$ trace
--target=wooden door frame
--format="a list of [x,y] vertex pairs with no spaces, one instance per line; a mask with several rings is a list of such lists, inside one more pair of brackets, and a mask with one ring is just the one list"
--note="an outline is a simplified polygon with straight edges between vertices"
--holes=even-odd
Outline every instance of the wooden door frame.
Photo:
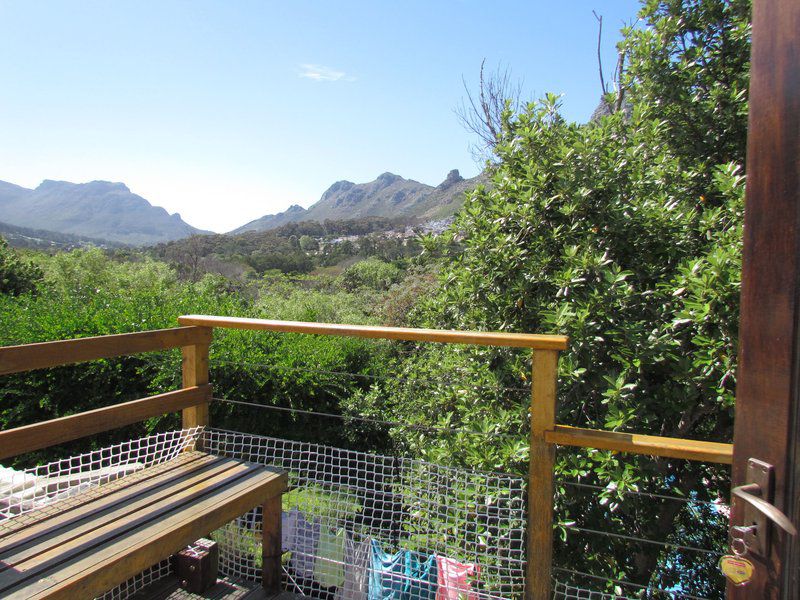
[[[797,433],[800,414],[797,403],[800,396],[798,323],[800,318],[800,152],[800,0],[755,0],[753,10],[752,52],[747,153],[747,175],[741,303],[740,340],[734,444],[733,486],[745,483],[746,460],[754,456],[775,466],[775,505],[797,523],[796,486],[800,483],[795,476],[799,465]],[[787,568],[789,564],[797,565],[796,542],[772,525],[773,544],[766,560],[753,559],[757,569],[753,581],[745,587],[728,587],[728,598],[754,600],[796,597],[796,568]],[[733,499],[731,524],[742,524],[743,502]]]

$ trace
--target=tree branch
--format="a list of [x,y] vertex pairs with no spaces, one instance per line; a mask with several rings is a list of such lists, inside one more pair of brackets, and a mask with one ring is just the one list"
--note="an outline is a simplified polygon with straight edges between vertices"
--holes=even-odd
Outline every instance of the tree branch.
[[608,89],[605,82],[604,77],[602,61],[601,50],[602,33],[603,23],[603,17],[593,10],[592,12],[598,23],[597,53],[597,58],[602,94],[604,95],[608,93]]

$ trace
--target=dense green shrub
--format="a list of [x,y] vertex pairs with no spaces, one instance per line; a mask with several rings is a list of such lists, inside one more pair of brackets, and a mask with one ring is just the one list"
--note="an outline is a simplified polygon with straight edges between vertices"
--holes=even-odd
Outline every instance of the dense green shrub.
[[396,265],[385,262],[378,258],[370,258],[358,262],[346,269],[342,275],[342,285],[349,290],[354,290],[366,287],[375,290],[384,291],[399,280],[401,273],[400,269]]
[[[559,421],[564,424],[729,442],[732,436],[744,180],[743,176],[749,34],[749,2],[733,0],[646,1],[642,27],[628,31],[623,45],[630,60],[625,89],[630,108],[585,125],[566,122],[560,115],[558,98],[551,95],[516,114],[504,113],[491,186],[472,193],[440,248],[449,243],[457,248],[443,264],[440,291],[421,313],[420,324],[451,328],[563,333],[571,337],[560,364]],[[728,493],[727,469],[685,462],[624,457],[601,451],[563,452],[558,462],[558,477],[601,485],[605,491],[586,495],[565,487],[559,488],[559,518],[585,527],[664,541],[683,535],[684,545],[721,547],[725,538],[719,514],[625,495],[633,488],[711,501]],[[713,559],[609,538],[591,538],[564,530],[557,561],[563,565],[581,564],[596,574],[721,598],[723,584]],[[526,399],[466,385],[420,394],[407,394],[399,381],[383,397],[371,399],[372,406],[389,406],[394,419],[439,427],[459,426],[497,434],[512,433],[524,440]],[[425,351],[415,370],[436,378],[453,371],[513,388],[525,384],[529,362],[517,354],[498,361],[490,352]],[[453,442],[423,442],[415,431],[399,427],[392,432],[398,444],[439,460],[524,471],[520,445],[499,440],[489,452],[483,439],[465,436]]]
[[[37,258],[44,275],[38,294],[0,295],[0,346],[173,327],[181,314],[212,314],[312,321],[371,322],[375,302],[370,294],[312,289],[280,277],[263,287],[257,297],[243,292],[239,284],[208,273],[197,282],[180,281],[171,267],[151,259],[115,261],[96,248]],[[367,386],[370,380],[341,374],[370,372],[379,367],[380,347],[364,340],[217,330],[211,352],[212,379],[216,397],[296,409],[341,413],[340,400]],[[13,427],[174,389],[180,385],[180,354],[178,350],[132,356],[7,376],[0,379],[0,427]],[[321,418],[217,403],[212,408],[212,422],[217,426],[328,443],[347,443],[363,449],[382,443],[379,435],[360,440],[358,434]],[[178,416],[174,415],[26,457],[25,464],[179,425]]]
[[0,294],[10,295],[14,296],[35,291],[43,276],[41,270],[31,263],[21,259],[16,252],[9,247],[5,239],[0,236]]

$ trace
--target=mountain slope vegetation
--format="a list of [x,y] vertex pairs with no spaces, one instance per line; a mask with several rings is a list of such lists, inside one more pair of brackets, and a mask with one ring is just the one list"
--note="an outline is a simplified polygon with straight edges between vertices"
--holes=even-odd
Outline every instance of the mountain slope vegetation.
[[293,222],[360,219],[369,217],[404,218],[423,222],[449,217],[456,213],[463,204],[467,192],[486,180],[484,174],[467,180],[462,178],[457,170],[452,170],[441,184],[434,187],[387,172],[380,175],[374,181],[358,184],[345,180],[336,182],[325,191],[318,202],[306,210],[295,204],[284,212],[259,218],[231,232],[235,234],[251,231],[263,231]]

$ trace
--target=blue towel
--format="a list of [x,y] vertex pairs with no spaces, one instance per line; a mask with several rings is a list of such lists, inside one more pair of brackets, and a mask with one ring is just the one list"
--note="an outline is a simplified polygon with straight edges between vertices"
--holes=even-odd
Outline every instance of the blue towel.
[[372,539],[372,559],[368,600],[435,600],[437,588],[437,564],[434,554],[424,559],[416,553],[408,551],[401,551],[393,555],[386,554],[377,541]]

